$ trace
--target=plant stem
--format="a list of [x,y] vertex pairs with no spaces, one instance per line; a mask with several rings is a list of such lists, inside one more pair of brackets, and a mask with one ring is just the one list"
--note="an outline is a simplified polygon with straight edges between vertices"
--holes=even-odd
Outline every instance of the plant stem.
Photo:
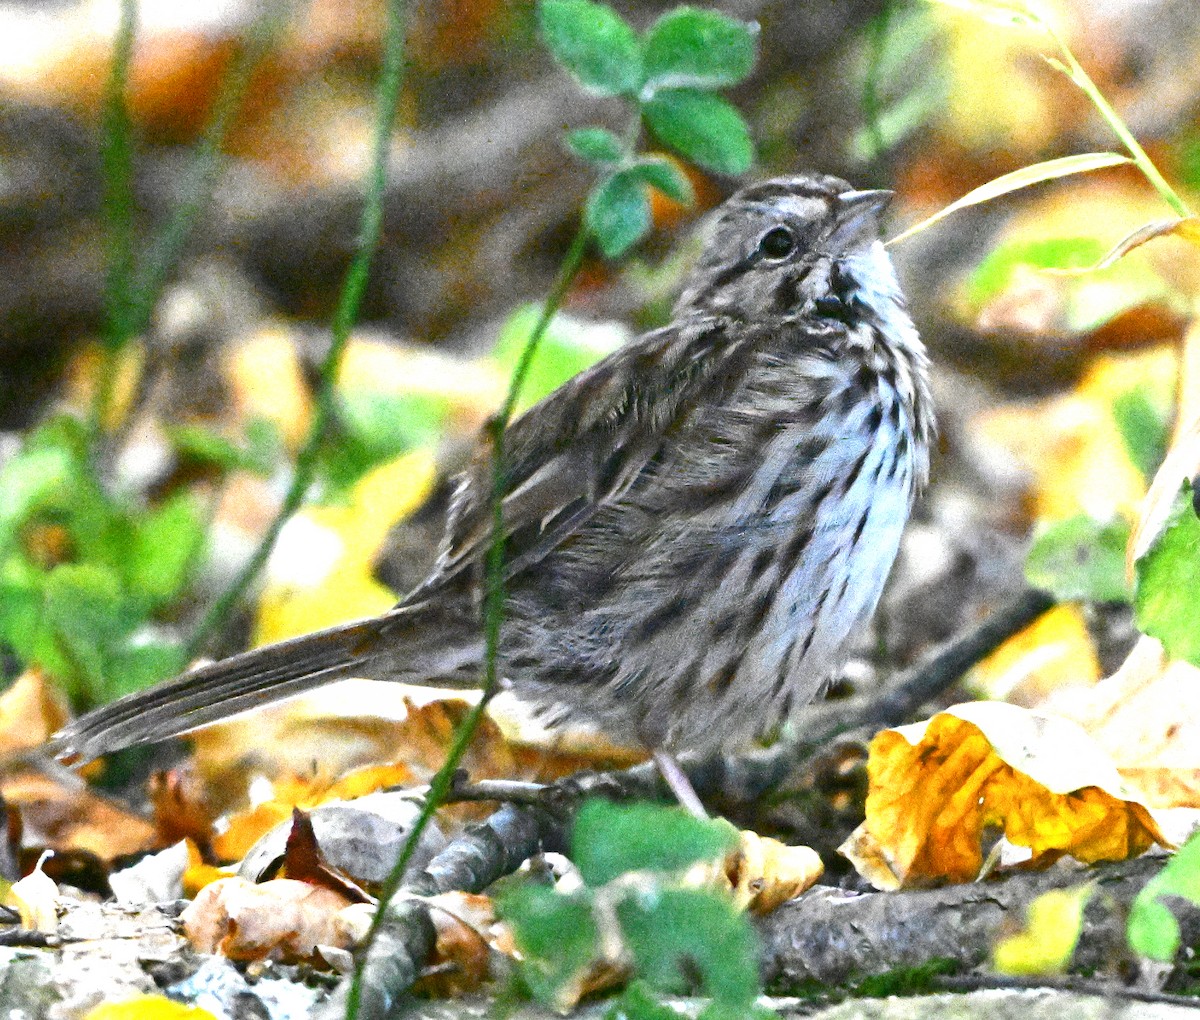
[[199,214],[207,205],[222,163],[221,149],[256,67],[274,39],[282,18],[278,14],[264,14],[237,48],[214,101],[211,117],[195,149],[183,191],[184,197],[153,242],[134,280],[129,308],[131,336],[142,332],[148,324],[159,295],[194,227]]
[[1060,34],[1047,22],[1032,11],[1028,15],[1055,43],[1065,59],[1066,67],[1053,62],[1090,100],[1128,151],[1139,169],[1164,200],[1179,217],[1186,217],[1191,215],[1187,205],[1168,183],[1119,115],[1100,91]]
[[104,93],[102,121],[102,210],[107,238],[107,272],[105,288],[104,364],[100,370],[91,412],[93,436],[99,436],[112,394],[115,356],[127,343],[131,336],[129,313],[134,244],[134,211],[131,127],[127,103],[127,91],[137,26],[137,0],[121,0],[118,26],[114,37],[112,59]]
[[381,233],[389,147],[404,74],[404,0],[389,0],[382,71],[377,92],[377,106],[372,158],[367,177],[356,251],[347,272],[331,322],[331,342],[320,368],[313,416],[304,445],[298,452],[292,482],[276,515],[255,550],[226,591],[214,602],[190,639],[188,649],[192,657],[199,653],[240,601],[265,564],[284,525],[301,506],[315,475],[319,452],[334,411],[336,378],[343,354],[359,310]]
[[388,904],[399,890],[408,865],[424,831],[452,787],[460,761],[467,750],[490,701],[499,690],[498,653],[504,606],[503,564],[504,542],[503,499],[505,483],[504,436],[540,342],[583,262],[589,236],[587,229],[580,227],[559,269],[558,276],[514,369],[505,400],[488,425],[492,446],[492,504],[493,530],[486,561],[484,612],[485,659],[481,698],[459,725],[444,762],[432,781],[420,813],[381,890],[375,915],[359,950],[348,994],[345,1016],[349,1020],[356,1020],[361,1002],[363,977],[371,947],[386,918]]

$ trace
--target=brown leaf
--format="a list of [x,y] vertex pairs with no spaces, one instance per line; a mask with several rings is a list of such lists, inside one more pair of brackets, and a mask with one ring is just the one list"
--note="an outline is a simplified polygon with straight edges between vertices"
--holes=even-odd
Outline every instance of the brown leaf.
[[332,890],[284,878],[257,885],[239,878],[225,878],[205,886],[180,917],[187,937],[198,951],[223,955],[236,960],[280,959],[287,962],[319,961],[321,945],[349,951],[363,935],[360,912],[344,913],[350,901]]
[[483,895],[460,892],[450,892],[429,898],[430,916],[437,933],[434,953],[428,962],[427,973],[418,983],[417,988],[421,993],[432,997],[449,998],[465,995],[477,990],[491,978],[491,962],[493,951],[513,958],[515,952],[511,934],[506,925],[496,919],[492,898]]

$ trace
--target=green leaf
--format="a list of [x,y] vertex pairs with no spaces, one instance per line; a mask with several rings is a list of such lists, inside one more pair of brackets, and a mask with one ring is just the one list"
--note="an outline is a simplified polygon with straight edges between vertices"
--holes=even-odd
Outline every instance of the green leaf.
[[588,199],[585,211],[585,222],[604,255],[609,258],[616,258],[623,254],[650,230],[651,217],[648,199],[642,182],[629,171],[622,171],[613,175],[594,189]]
[[732,826],[721,820],[696,819],[679,808],[643,803],[619,805],[602,800],[589,800],[578,811],[572,837],[572,858],[589,886],[600,886],[627,872],[644,870],[673,871],[682,869],[697,861],[719,859],[737,844],[737,835]]
[[339,390],[335,397],[338,430],[333,440],[323,452],[320,472],[329,489],[325,499],[335,502],[342,497],[347,489],[373,468],[419,446],[433,444],[442,433],[449,408],[448,399],[434,394],[398,393],[364,390]]
[[757,26],[730,17],[715,11],[683,6],[666,13],[652,26],[645,39],[644,66],[646,85],[654,89],[687,87],[715,89],[737,84],[749,75],[756,61]]
[[661,90],[642,106],[643,114],[657,137],[696,165],[719,173],[740,174],[749,169],[754,160],[754,150],[747,125],[735,108],[720,97],[709,93],[685,89]]
[[281,459],[282,443],[276,425],[267,419],[257,418],[247,424],[245,445],[240,445],[211,429],[196,425],[167,426],[167,436],[181,457],[212,465],[223,471],[245,470],[264,477],[272,474]]
[[112,654],[101,700],[108,701],[136,691],[144,690],[155,683],[178,674],[185,668],[188,658],[187,649],[182,643],[140,634],[133,634]]
[[620,138],[613,132],[602,127],[594,126],[569,131],[566,136],[566,143],[572,152],[587,162],[597,165],[620,163],[626,157],[626,147]]
[[1125,550],[1129,537],[1129,524],[1120,518],[1104,524],[1084,514],[1070,519],[1054,523],[1043,529],[1034,541],[1026,560],[1026,577],[1031,585],[1051,592],[1059,601],[1128,602],[1133,595],[1125,576]]
[[[630,337],[628,331],[617,323],[591,322],[560,312],[554,315],[536,351],[522,390],[522,404],[529,405],[541,399],[578,373],[618,348]],[[541,304],[531,303],[518,307],[502,326],[490,356],[505,375],[510,377],[541,314]]]
[[1019,268],[1025,266],[1037,269],[1060,269],[1083,268],[1094,265],[1103,254],[1104,248],[1099,239],[1086,237],[1043,239],[1005,243],[992,250],[977,267],[967,281],[966,298],[973,307],[978,308],[1006,291]]
[[46,640],[40,651],[46,658],[38,663],[71,686],[74,701],[93,704],[107,685],[109,670],[109,651],[130,633],[137,620],[124,599],[119,578],[115,570],[92,563],[60,565],[48,573],[43,593],[43,622]]
[[18,453],[0,468],[0,548],[12,541],[19,526],[47,500],[69,485],[76,468],[71,457],[65,450],[50,448]]
[[553,1002],[557,990],[600,956],[599,933],[593,914],[590,893],[582,892],[568,896],[559,894],[546,887],[524,882],[502,895],[498,903],[499,913],[511,924],[516,942],[523,955],[522,972],[532,993],[542,1001]]
[[1178,923],[1168,906],[1163,901],[1163,897],[1178,897],[1200,906],[1200,833],[1194,833],[1184,845],[1142,889],[1133,902],[1128,922],[1127,935],[1131,948],[1142,957],[1166,963],[1173,962],[1180,945],[1180,931]]
[[155,609],[172,601],[187,584],[204,544],[205,537],[204,516],[196,498],[190,492],[182,492],[170,498],[149,514],[136,526],[125,576],[132,596]]
[[1161,641],[1169,656],[1183,659],[1200,666],[1200,580],[1200,521],[1194,508],[1191,484],[1185,483],[1173,506],[1165,526],[1148,551],[1136,561],[1135,615],[1138,627],[1144,633]]
[[1165,457],[1169,438],[1171,409],[1169,405],[1157,400],[1150,386],[1143,384],[1120,394],[1113,403],[1112,414],[1129,456],[1148,483]]
[[659,1001],[652,991],[643,981],[632,981],[606,1013],[606,1020],[680,1020],[681,1014],[670,1006]]
[[624,938],[635,962],[638,975],[652,987],[668,992],[681,993],[691,990],[693,976],[699,977],[700,991],[724,1006],[751,1006],[759,992],[758,941],[747,917],[737,911],[729,900],[705,889],[656,889],[641,896],[633,896],[617,904],[616,912]]
[[689,205],[693,202],[694,197],[691,185],[685,174],[671,161],[662,157],[644,156],[627,171],[633,176],[654,187],[673,200]]
[[587,89],[599,95],[633,94],[639,90],[642,82],[641,46],[635,33],[611,7],[588,0],[542,0],[539,10],[539,20],[544,41],[557,61]]

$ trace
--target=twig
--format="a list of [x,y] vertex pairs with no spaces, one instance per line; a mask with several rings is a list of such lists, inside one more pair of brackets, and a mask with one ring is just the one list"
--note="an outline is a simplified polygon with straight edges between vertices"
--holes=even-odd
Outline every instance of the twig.
[[1102,997],[1109,1000],[1120,999],[1139,1002],[1173,1004],[1200,1009],[1200,1001],[1197,997],[1130,987],[1119,983],[1072,976],[1046,976],[1026,978],[990,973],[933,976],[931,983],[950,991],[971,991],[987,989],[1009,989],[1032,990],[1046,988]]
[[[832,738],[859,728],[876,729],[905,722],[924,704],[937,697],[1006,640],[1026,627],[1055,604],[1051,595],[1029,588],[970,630],[938,648],[885,687],[879,694],[849,706],[835,701],[814,704],[796,726],[804,737],[799,741],[783,741],[766,750],[735,756],[681,761],[684,771],[699,795],[729,804],[750,804],[781,783],[797,764],[821,753]],[[451,788],[449,800],[493,800],[553,807],[564,799],[577,802],[590,795],[616,799],[668,797],[657,770],[648,762],[627,769],[601,773],[581,773],[550,784],[488,780],[469,784],[460,780]]]
[[[376,916],[382,918],[374,938],[370,967],[366,968],[353,1006],[360,1016],[387,1017],[423,972],[425,963],[433,949],[434,937],[428,904],[421,898],[455,890],[478,892],[505,875],[515,871],[525,860],[544,849],[561,849],[565,842],[566,820],[547,810],[506,805],[480,824],[468,828],[436,855],[422,871],[406,877],[390,903],[382,902]],[[354,985],[343,985],[320,1007],[317,1020],[333,1020],[349,1013]]]

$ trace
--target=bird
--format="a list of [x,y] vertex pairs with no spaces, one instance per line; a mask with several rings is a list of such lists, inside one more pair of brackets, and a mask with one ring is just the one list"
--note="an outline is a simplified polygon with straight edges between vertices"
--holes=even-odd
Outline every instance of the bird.
[[[927,484],[934,419],[927,356],[879,231],[891,191],[857,189],[834,175],[803,173],[753,183],[732,194],[712,215],[699,259],[687,276],[668,323],[633,339],[532,406],[507,427],[501,471],[504,603],[497,666],[503,684],[553,724],[581,721],[651,752],[682,804],[703,811],[675,759],[681,753],[735,750],[766,734],[821,694],[842,663],[852,635],[875,611],[914,502]],[[53,737],[49,748],[60,757],[86,761],[128,746],[163,740],[349,675],[459,689],[480,684],[484,660],[482,613],[486,563],[493,539],[493,448],[483,441],[455,487],[437,560],[428,577],[387,613],[234,655],[84,714]]]

